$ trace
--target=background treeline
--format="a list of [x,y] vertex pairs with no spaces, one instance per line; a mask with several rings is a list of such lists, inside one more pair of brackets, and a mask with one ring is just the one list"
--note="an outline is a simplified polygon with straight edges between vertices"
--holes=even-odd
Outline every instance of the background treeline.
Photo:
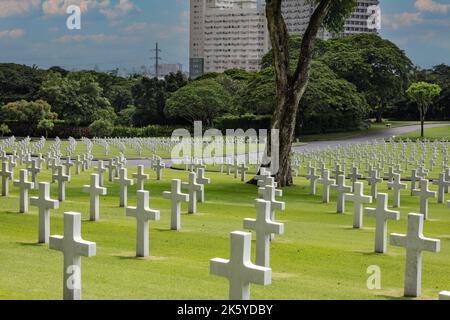
[[[56,67],[46,70],[14,64],[0,64],[0,134],[59,136],[63,138],[70,136],[168,136],[175,127],[190,127],[195,120],[202,120],[205,128],[213,126],[219,129],[247,128],[268,128],[270,124],[276,97],[272,53],[270,52],[264,57],[261,72],[248,72],[241,70],[229,70],[221,74],[215,73],[207,74],[195,80],[187,79],[182,73],[172,74],[161,80],[136,75],[126,78],[93,71],[82,71],[72,72]],[[412,82],[421,81],[437,83],[444,89],[429,112],[429,120],[450,120],[450,66],[440,65],[430,70],[420,70],[415,68],[404,52],[394,44],[375,35],[360,35],[352,37],[318,41],[311,70],[311,81],[301,101],[296,134],[320,133],[366,129],[369,125],[368,119],[374,118],[381,122],[383,117],[406,120],[418,120],[418,109],[406,96],[406,90]],[[299,52],[301,37],[291,37],[292,69]]]

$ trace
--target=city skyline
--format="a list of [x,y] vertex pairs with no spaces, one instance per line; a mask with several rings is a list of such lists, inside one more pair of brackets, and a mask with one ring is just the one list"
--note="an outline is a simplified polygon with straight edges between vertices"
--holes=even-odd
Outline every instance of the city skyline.
[[[97,66],[103,71],[118,68],[138,68],[143,65],[150,66],[154,63],[150,60],[155,43],[158,42],[162,51],[162,63],[182,63],[184,71],[188,71],[189,59],[189,0],[152,0],[148,1],[134,0],[1,0],[0,23],[0,63],[8,62],[31,65],[35,64],[43,68],[58,65],[68,69],[91,69]],[[393,1],[381,0],[382,22],[381,36],[392,41],[405,51],[416,65],[426,68],[442,63],[450,64],[450,36],[447,31],[450,26],[450,0],[399,0]],[[67,15],[64,8],[70,4],[80,4],[82,9],[82,21],[81,30],[67,30],[66,25]]]

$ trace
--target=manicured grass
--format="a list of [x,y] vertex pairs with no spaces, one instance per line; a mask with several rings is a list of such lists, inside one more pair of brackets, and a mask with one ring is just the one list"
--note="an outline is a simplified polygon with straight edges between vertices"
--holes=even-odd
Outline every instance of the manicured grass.
[[[439,127],[431,128],[425,128],[425,138],[430,139],[450,139],[450,125],[448,126]],[[401,136],[401,138],[408,138],[416,140],[417,139],[421,139],[421,131],[419,130],[414,132],[406,134]]]
[[[155,174],[151,171],[151,180],[145,186],[150,192],[150,208],[161,210],[161,222],[150,222],[150,252],[152,257],[148,259],[134,258],[136,223],[134,219],[126,217],[124,209],[118,207],[118,185],[107,182],[108,196],[101,197],[101,222],[88,222],[88,195],[81,193],[82,185],[87,183],[90,171],[74,177],[66,191],[68,201],[61,204],[60,209],[51,212],[51,235],[63,233],[62,217],[64,211],[75,211],[83,213],[82,234],[84,239],[97,242],[97,257],[82,259],[83,299],[226,299],[228,295],[228,282],[223,278],[209,275],[209,260],[216,257],[229,258],[229,232],[243,229],[243,218],[255,218],[254,200],[257,193],[255,186],[244,184],[224,174],[208,173],[213,183],[206,187],[206,203],[198,206],[199,214],[189,216],[185,204],[182,210],[182,231],[174,232],[169,230],[169,201],[162,198],[162,192],[168,189],[172,178],[188,179],[185,171],[164,170],[164,181],[155,181]],[[405,249],[390,246],[388,255],[373,254],[375,219],[365,218],[365,228],[357,231],[352,228],[352,205],[348,203],[346,215],[336,214],[336,195],[332,193],[332,204],[321,204],[321,186],[316,196],[309,196],[308,181],[299,176],[294,187],[285,189],[283,199],[286,203],[286,212],[276,214],[278,221],[285,223],[285,235],[277,236],[271,247],[272,285],[266,287],[252,286],[252,299],[397,299],[402,297],[405,261]],[[62,295],[62,273],[63,257],[60,252],[50,250],[44,245],[37,245],[37,210],[32,206],[29,215],[18,214],[18,190],[13,188],[9,198],[0,198],[0,299],[60,299]],[[423,299],[435,299],[440,291],[450,289],[450,210],[430,200],[430,220],[425,223],[424,236],[441,239],[441,253],[423,253]],[[419,211],[419,200],[409,196],[409,191],[403,191],[401,221],[389,221],[389,232],[406,233],[406,213]],[[368,290],[366,284],[368,278],[367,267],[377,265],[381,268],[382,290]],[[129,205],[135,205],[135,186],[129,189]],[[40,181],[49,181],[49,172],[40,175]],[[51,195],[55,198],[58,186],[52,185]],[[384,183],[379,192],[388,192]],[[129,168],[129,176],[136,170]],[[36,191],[32,191],[30,196],[36,195]]]

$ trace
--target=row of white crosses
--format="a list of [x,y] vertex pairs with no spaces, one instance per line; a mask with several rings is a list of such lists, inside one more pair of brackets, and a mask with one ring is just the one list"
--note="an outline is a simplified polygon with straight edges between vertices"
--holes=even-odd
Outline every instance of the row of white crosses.
[[[344,172],[340,171],[340,166],[336,164],[335,171],[336,181],[330,178],[330,171],[326,169],[325,163],[319,161],[321,174],[317,175],[314,167],[308,162],[306,179],[310,180],[310,194],[316,194],[316,182],[323,184],[323,202],[329,203],[329,188],[336,189],[338,196],[338,213],[343,213],[345,209],[345,201],[352,201],[354,205],[354,228],[363,228],[363,206],[377,200],[377,207],[364,209],[365,215],[376,218],[375,247],[375,253],[387,253],[387,220],[400,220],[400,212],[388,209],[388,195],[377,192],[376,185],[384,180],[379,177],[378,170],[369,164],[367,166],[368,181],[371,186],[371,196],[364,195],[364,184],[357,181],[363,177],[358,172],[358,168],[354,167],[348,177],[353,183],[353,194],[351,188],[346,186]],[[405,247],[407,251],[407,255],[405,275],[405,297],[416,297],[421,295],[422,251],[440,252],[440,240],[430,239],[423,236],[423,228],[424,220],[428,218],[428,199],[437,197],[435,192],[429,190],[429,181],[425,178],[426,170],[422,167],[417,170],[412,170],[412,196],[420,196],[420,214],[408,214],[408,233],[405,235],[391,234],[391,245]],[[401,204],[400,197],[400,191],[409,187],[401,182],[401,169],[394,170],[390,165],[387,175],[388,189],[393,191],[393,208],[399,208]],[[446,173],[442,172],[433,182],[438,188],[438,203],[443,203],[446,190],[450,185],[450,180],[446,180]],[[441,295],[441,299],[445,299],[447,295],[444,291]],[[415,187],[419,181],[419,190]],[[450,209],[450,201],[446,204]],[[420,169],[420,175],[416,174]]]
[[272,270],[270,267],[270,242],[274,234],[284,234],[284,224],[275,222],[275,210],[283,211],[286,208],[284,202],[275,201],[275,183],[266,178],[270,176],[270,172],[262,170],[263,175],[259,176],[265,180],[258,180],[262,183],[269,181],[270,184],[266,185],[258,190],[259,197],[263,199],[257,199],[255,204],[257,213],[256,219],[244,219],[243,227],[248,230],[254,230],[256,235],[255,265],[252,263],[251,254],[251,247],[252,233],[236,231],[230,234],[230,257],[228,260],[219,258],[210,259],[210,274],[227,278],[229,282],[229,300],[250,300],[250,284],[256,284],[265,286],[271,284],[272,278]]

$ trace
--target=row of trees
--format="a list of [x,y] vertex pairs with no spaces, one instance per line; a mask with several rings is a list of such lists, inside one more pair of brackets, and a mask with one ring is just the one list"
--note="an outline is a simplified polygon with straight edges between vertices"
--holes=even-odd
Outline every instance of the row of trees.
[[[163,80],[151,79],[137,75],[125,78],[92,71],[70,72],[58,67],[42,70],[37,68],[11,64],[0,64],[0,104],[1,108],[0,123],[4,123],[0,134],[8,133],[8,128],[4,126],[12,121],[26,123],[30,134],[38,130],[45,133],[52,131],[55,123],[61,126],[90,127],[95,134],[108,135],[115,126],[132,127],[144,127],[150,125],[189,125],[200,119],[207,127],[223,123],[229,125],[242,123],[241,119],[257,116],[273,115],[277,104],[276,77],[274,54],[272,50],[263,59],[261,72],[248,72],[241,70],[229,70],[223,73],[211,73],[190,81],[182,73],[172,74]],[[429,105],[436,102],[430,112],[432,117],[450,117],[448,108],[450,95],[450,67],[443,65],[430,70],[417,70],[402,50],[394,44],[375,35],[366,34],[345,38],[340,38],[324,41],[317,39],[311,62],[309,83],[299,103],[295,124],[297,134],[363,129],[367,127],[367,118],[374,117],[380,122],[385,114],[395,117],[397,112],[404,117],[407,113],[404,109],[409,108],[412,117],[417,118],[417,103],[422,101],[414,97],[412,88],[407,95],[407,88],[414,82],[438,83],[443,89],[437,100],[432,99],[420,109],[422,121]],[[296,62],[303,39],[297,36],[289,39],[289,72],[295,72]]]

